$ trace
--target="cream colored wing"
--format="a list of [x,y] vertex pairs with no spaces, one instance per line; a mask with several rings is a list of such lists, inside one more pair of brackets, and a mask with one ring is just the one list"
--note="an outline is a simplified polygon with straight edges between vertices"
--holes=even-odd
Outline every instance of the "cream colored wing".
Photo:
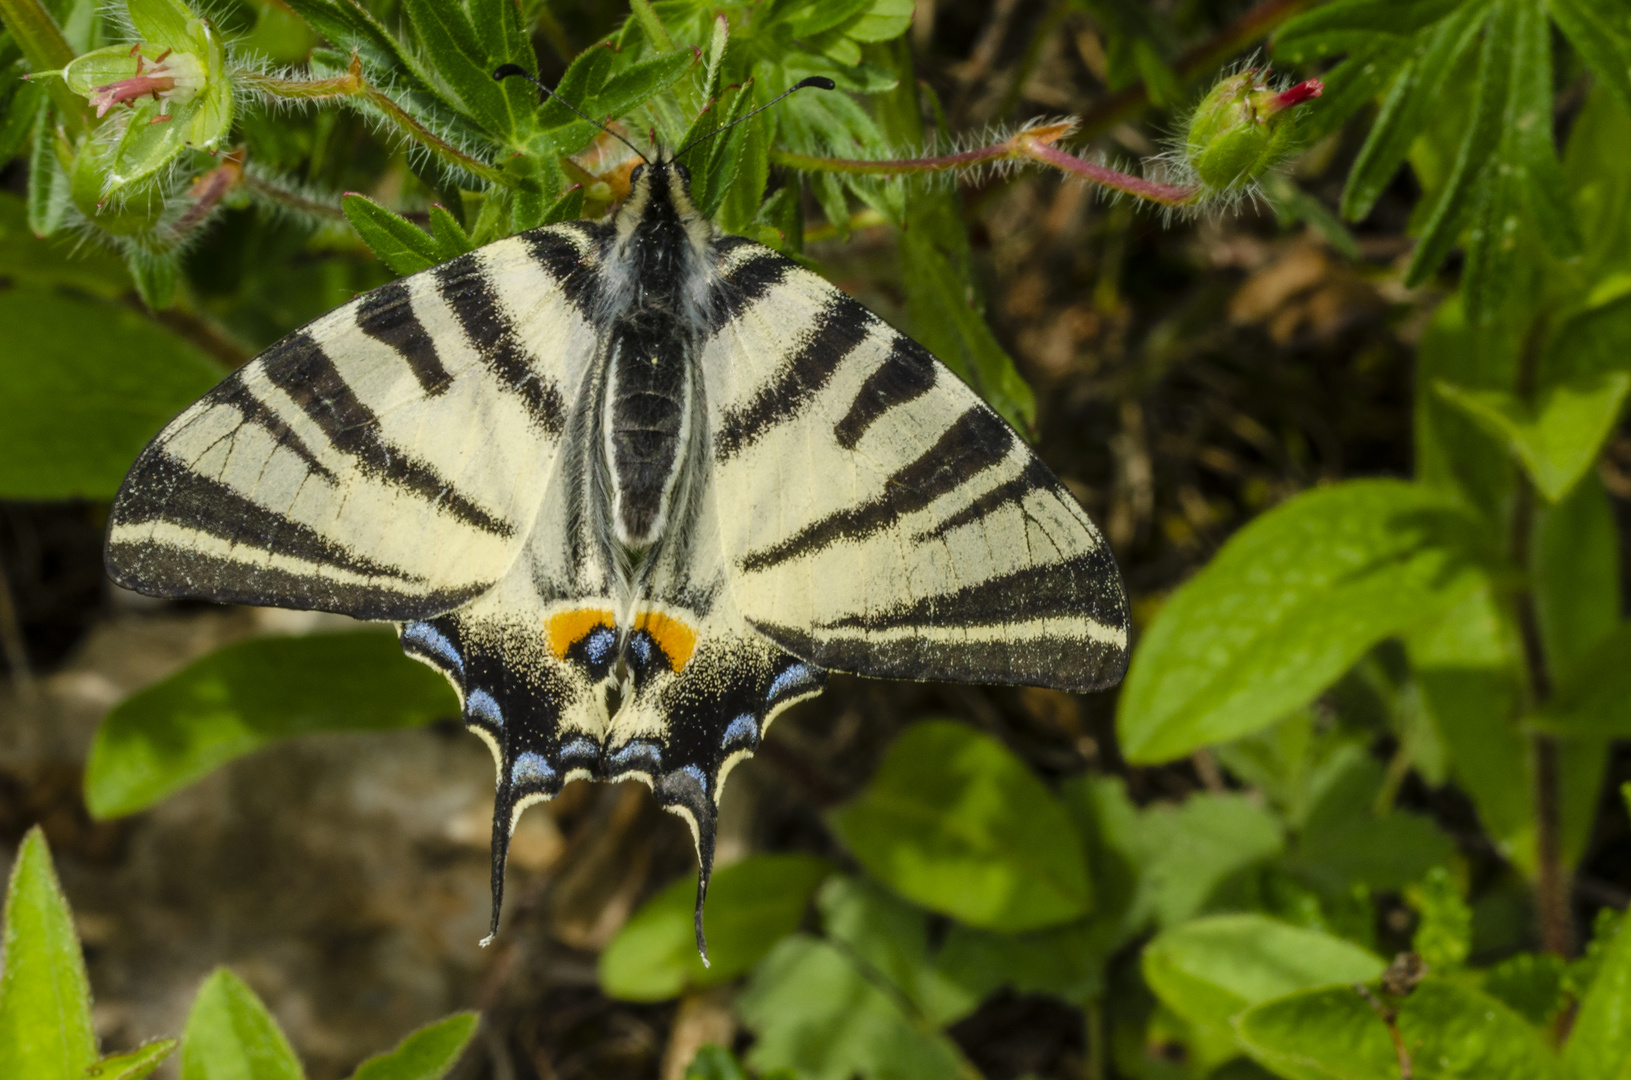
[[368,619],[421,619],[464,604],[500,580],[522,551],[537,515],[582,377],[597,353],[590,318],[600,226],[577,223],[524,233],[372,291],[288,336],[223,382],[169,425],[138,458],[112,507],[106,554],[109,576],[124,586],[150,594],[333,611]]
[[751,626],[784,650],[822,667],[877,677],[1036,685],[1074,690],[1099,688],[1117,682],[1127,662],[1128,618],[1120,577],[1106,543],[1074,498],[998,415],[932,356],[816,275],[756,244],[728,240],[722,246],[719,325],[701,354],[711,438],[711,470],[732,602]]

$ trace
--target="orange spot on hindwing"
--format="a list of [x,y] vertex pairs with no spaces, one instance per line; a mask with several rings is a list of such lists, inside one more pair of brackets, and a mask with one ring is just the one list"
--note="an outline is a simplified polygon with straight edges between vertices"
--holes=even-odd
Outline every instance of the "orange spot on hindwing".
[[677,673],[683,670],[694,652],[697,639],[697,632],[677,618],[658,612],[644,612],[636,617],[634,629],[645,631],[666,656],[673,671]]
[[614,614],[610,610],[588,609],[575,609],[558,612],[546,619],[546,632],[549,648],[559,658],[565,659],[569,650],[599,627],[615,631],[616,622]]

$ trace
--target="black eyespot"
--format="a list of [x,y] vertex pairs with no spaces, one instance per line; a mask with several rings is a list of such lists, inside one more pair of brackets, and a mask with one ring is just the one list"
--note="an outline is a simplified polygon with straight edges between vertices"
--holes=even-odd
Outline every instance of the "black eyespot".
[[631,172],[630,177],[630,183],[633,184],[639,181],[645,169],[645,164],[643,163],[635,166]]
[[674,168],[678,173],[682,180],[688,185],[691,181],[691,175],[687,167],[682,163],[676,161],[673,164]]

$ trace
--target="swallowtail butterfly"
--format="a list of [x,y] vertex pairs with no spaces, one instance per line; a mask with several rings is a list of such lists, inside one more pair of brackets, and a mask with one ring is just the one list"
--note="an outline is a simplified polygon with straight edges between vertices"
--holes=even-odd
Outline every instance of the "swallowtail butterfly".
[[636,167],[629,197],[609,219],[538,227],[366,293],[279,341],[180,415],[138,457],[112,507],[105,562],[115,582],[146,594],[326,611],[397,624],[404,651],[441,671],[459,692],[465,724],[490,745],[498,770],[492,845],[492,933],[498,930],[508,840],[521,811],[577,778],[643,780],[691,828],[701,865],[695,922],[699,948],[720,793],[730,769],[754,752],[777,713],[822,691],[828,669],[877,678],[1019,684],[1083,691],[1114,684],[1125,667],[1129,624],[1121,581],[1107,545],[1074,498],[991,408],[923,348],[794,260],[716,227],[693,208],[683,165],[663,156]]

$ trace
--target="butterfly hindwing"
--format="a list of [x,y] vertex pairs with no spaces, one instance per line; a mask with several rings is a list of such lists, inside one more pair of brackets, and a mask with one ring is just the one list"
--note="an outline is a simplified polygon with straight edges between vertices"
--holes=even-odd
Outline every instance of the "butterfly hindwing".
[[759,245],[734,240],[725,246],[720,283],[725,318],[701,352],[712,442],[710,463],[733,599],[750,626],[787,651],[819,666],[876,677],[1026,684],[1082,691],[1115,683],[1126,663],[1128,622],[1124,594],[1109,548],[1070,493],[994,412],[934,357],[816,275]]
[[597,349],[589,295],[600,227],[575,223],[516,236],[368,293],[290,335],[229,377],[160,433],[133,466],[111,511],[106,560],[113,580],[142,592],[338,612],[364,618],[415,619],[452,609],[485,591],[505,574],[527,539],[565,432],[569,404]]

